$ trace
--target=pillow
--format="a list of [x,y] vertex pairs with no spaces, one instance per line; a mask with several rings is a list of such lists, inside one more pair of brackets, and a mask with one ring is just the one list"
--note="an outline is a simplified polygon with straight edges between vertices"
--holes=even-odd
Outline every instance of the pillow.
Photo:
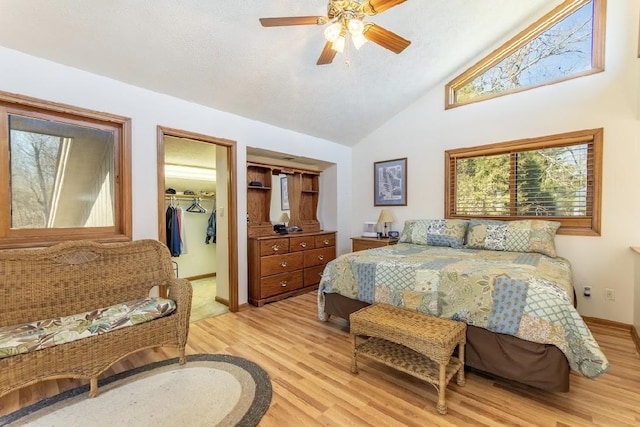
[[471,248],[501,251],[528,252],[540,253],[552,257],[556,257],[555,242],[555,234],[561,223],[556,221],[534,220],[502,221],[492,220],[471,220],[468,227],[466,238],[466,247]]
[[400,242],[410,243],[433,246],[444,246],[456,248],[462,248],[463,246],[469,220],[447,219],[422,219],[420,220],[409,220],[405,221],[405,226],[400,237]]

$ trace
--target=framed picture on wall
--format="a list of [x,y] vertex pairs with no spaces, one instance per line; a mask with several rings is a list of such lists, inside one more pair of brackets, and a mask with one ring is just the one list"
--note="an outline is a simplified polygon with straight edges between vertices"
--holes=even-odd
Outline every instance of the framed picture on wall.
[[281,210],[288,210],[290,209],[289,205],[288,192],[288,183],[286,175],[285,177],[280,178],[281,200]]
[[376,162],[374,162],[374,206],[407,206],[407,157],[398,159]]

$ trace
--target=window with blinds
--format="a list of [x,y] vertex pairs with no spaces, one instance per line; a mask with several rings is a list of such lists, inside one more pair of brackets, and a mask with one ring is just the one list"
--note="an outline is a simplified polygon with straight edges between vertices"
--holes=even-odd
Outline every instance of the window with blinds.
[[564,234],[600,235],[601,173],[603,129],[593,129],[531,139],[513,141],[483,146],[445,151],[445,218],[475,218],[508,220],[537,218],[560,221],[562,225],[558,232]]

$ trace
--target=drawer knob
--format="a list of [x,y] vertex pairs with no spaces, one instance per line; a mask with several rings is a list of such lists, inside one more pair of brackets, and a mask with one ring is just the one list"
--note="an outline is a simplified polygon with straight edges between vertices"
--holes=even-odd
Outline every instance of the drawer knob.
[[288,265],[286,261],[282,261],[284,262],[280,262],[282,263],[280,264],[282,268],[288,267],[286,266]]
[[279,247],[277,244],[275,244],[272,246],[272,250],[275,252],[279,251],[280,248]]
[[287,285],[287,281],[281,281],[280,283],[281,287],[286,287]]
[[328,239],[324,239],[326,240],[323,240],[323,244],[325,245],[329,245],[329,243],[330,243]]
[[323,259],[324,261],[324,256],[323,255],[319,255],[318,258],[318,260],[322,261]]
[[303,241],[302,243],[301,241],[299,245],[303,248],[306,248],[307,244],[307,243]]

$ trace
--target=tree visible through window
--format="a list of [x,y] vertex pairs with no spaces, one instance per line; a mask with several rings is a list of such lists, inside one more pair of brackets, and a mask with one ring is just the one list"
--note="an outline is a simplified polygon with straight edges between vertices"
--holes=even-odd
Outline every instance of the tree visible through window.
[[61,138],[52,136],[15,130],[10,130],[11,146],[11,175],[12,183],[11,188],[12,194],[11,199],[12,205],[11,228],[39,228],[46,227],[50,215],[53,189],[56,174]]
[[604,12],[606,0],[567,0],[555,9],[451,82],[446,87],[446,106],[450,107],[515,92],[542,85],[557,82],[603,70]]
[[535,217],[557,220],[563,224],[559,232],[569,234],[598,234],[599,228],[602,129],[596,129],[521,141],[516,141],[483,147],[446,151],[447,164],[445,214],[447,218],[470,218],[519,219]]

